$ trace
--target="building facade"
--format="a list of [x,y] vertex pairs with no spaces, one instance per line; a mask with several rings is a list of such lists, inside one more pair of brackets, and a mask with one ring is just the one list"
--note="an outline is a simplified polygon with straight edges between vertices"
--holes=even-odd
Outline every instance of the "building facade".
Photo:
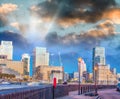
[[24,75],[29,75],[30,71],[30,58],[29,54],[23,54],[22,57],[22,61],[24,64]]
[[97,82],[97,84],[100,84],[103,85],[101,84],[106,85],[113,85],[117,83],[117,75],[113,72],[110,70],[110,66],[108,65],[99,65],[101,66],[97,66],[97,70],[95,74],[96,74],[95,77],[95,78]]
[[64,75],[64,82],[67,82],[69,79],[69,73],[65,72]]
[[105,48],[103,47],[96,47],[94,48],[93,49],[93,57],[92,61],[93,69],[93,81],[95,81],[95,73],[94,69],[96,65],[105,65]]
[[93,79],[95,83],[95,81],[99,84],[115,84],[117,81],[116,69],[110,69],[110,65],[106,65],[105,60],[105,48],[101,47],[97,47],[93,49]]
[[37,67],[41,65],[49,65],[49,53],[48,53],[46,48],[42,47],[36,47],[34,51],[34,58],[33,56],[34,60],[34,67]]
[[14,74],[16,77],[20,77],[21,76],[20,73],[19,73],[16,71],[12,69],[5,66],[0,66],[0,73],[10,74]]
[[93,66],[95,66],[97,64],[101,65],[105,65],[105,48],[103,47],[95,47],[97,48],[93,48]]
[[12,60],[13,56],[13,48],[12,41],[1,41],[0,50],[0,55],[6,56],[8,60]]
[[5,67],[11,69],[16,72],[17,72],[21,75],[24,75],[24,63],[20,61],[16,61],[4,60],[0,60],[0,67]]
[[87,71],[86,68],[86,64],[83,59],[82,60],[79,66],[80,66],[79,70],[80,68],[80,77],[83,77],[83,73]]
[[54,77],[56,77],[57,81],[58,84],[59,81],[63,81],[63,78],[64,74],[63,76],[64,71],[63,67],[59,66],[61,67],[57,66],[47,66],[41,65],[43,66],[38,66],[35,71],[35,75],[34,75],[37,80],[38,78],[38,80],[52,83]]

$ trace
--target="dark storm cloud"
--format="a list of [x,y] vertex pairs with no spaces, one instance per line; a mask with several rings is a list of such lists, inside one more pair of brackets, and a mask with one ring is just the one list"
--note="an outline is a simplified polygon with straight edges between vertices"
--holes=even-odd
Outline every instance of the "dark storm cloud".
[[61,24],[62,24],[67,21],[67,22],[69,21],[71,23],[76,23],[82,20],[86,21],[87,22],[94,22],[101,19],[104,12],[105,11],[110,8],[116,5],[115,0],[53,0],[49,1],[46,1],[35,6],[32,6],[31,9],[32,14],[39,16],[46,20],[52,20],[52,18],[56,16],[57,20],[56,21]]
[[94,31],[95,34],[99,32],[100,35],[101,33],[101,31],[94,30],[93,32],[86,33],[82,34],[71,33],[67,35],[63,36],[65,37],[60,36],[56,33],[55,32],[53,33],[48,34],[46,38],[47,45],[51,46],[55,46],[56,45],[69,47],[70,46],[76,46],[76,47],[80,45],[85,45],[82,47],[87,48],[85,47],[89,48],[87,47],[91,48],[95,46],[100,44],[101,40],[105,39],[108,37],[104,35],[101,35],[101,37],[97,37],[94,35],[93,34]]
[[29,48],[30,46],[30,45],[24,37],[19,34],[10,32],[8,31],[4,31],[6,32],[0,32],[0,42],[2,40],[9,41],[13,41],[13,45],[18,48],[23,49]]
[[100,24],[96,26],[96,28],[85,33],[78,33],[80,34],[74,33],[70,33],[64,36],[57,35],[59,34],[55,32],[51,33],[50,33],[46,36],[46,40],[47,44],[51,46],[51,45],[55,45],[68,46],[66,47],[71,46],[75,46],[84,45],[83,47],[91,48],[96,46],[97,45],[98,45],[102,42],[100,41],[107,40],[113,36],[113,38],[115,34],[116,35],[114,31],[114,27],[112,23],[110,21],[106,21],[102,23],[100,23]]

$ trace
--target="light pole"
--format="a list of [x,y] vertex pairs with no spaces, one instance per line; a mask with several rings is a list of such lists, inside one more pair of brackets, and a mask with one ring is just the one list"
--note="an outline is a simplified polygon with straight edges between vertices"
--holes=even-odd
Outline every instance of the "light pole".
[[107,87],[108,85],[108,81],[109,83],[108,77],[108,73],[107,76]]
[[95,79],[95,95],[98,95],[97,90],[97,73],[98,67],[96,66],[94,67]]
[[79,82],[78,91],[78,95],[80,95],[80,70],[82,59],[83,58],[78,58],[78,68],[79,78]]

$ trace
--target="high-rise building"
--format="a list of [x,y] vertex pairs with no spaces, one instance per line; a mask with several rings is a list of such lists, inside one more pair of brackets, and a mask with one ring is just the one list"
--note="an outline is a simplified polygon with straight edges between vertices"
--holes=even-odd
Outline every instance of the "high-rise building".
[[100,65],[98,66],[103,65],[101,66],[105,65],[105,48],[103,47],[97,47],[93,48],[93,57],[92,62],[93,60],[93,79],[95,82],[95,69],[94,71],[95,67],[95,66]]
[[84,72],[88,71],[86,69],[86,64],[82,58],[82,61],[80,67],[80,76],[82,77]]
[[[86,72],[86,64],[82,58],[80,58],[81,60],[78,64],[79,67],[78,68],[80,72],[80,78],[82,82],[84,78],[83,76],[83,73]],[[79,75],[79,74],[78,73],[78,75]]]
[[101,65],[105,65],[105,48],[103,47],[95,47],[97,48],[93,48],[93,66],[95,66],[97,64]]
[[13,54],[13,48],[12,41],[1,41],[0,50],[0,55],[5,56],[6,56],[8,60],[12,60]]
[[22,55],[22,60],[24,63],[24,71],[25,75],[29,75],[30,71],[30,58],[29,54],[26,54],[26,53]]
[[81,57],[81,62],[79,63],[78,64],[80,71],[79,69],[80,73],[81,78],[83,76],[83,72],[87,71],[86,68],[86,64],[82,58]]
[[47,65],[48,67],[49,63],[49,53],[48,53],[46,48],[42,47],[36,47],[34,51],[34,66],[37,67],[41,65]]
[[117,78],[115,69],[113,70],[110,69],[110,65],[106,65],[105,60],[105,48],[101,47],[97,47],[93,49],[93,80],[97,82],[97,84],[115,84],[117,81],[116,77]]

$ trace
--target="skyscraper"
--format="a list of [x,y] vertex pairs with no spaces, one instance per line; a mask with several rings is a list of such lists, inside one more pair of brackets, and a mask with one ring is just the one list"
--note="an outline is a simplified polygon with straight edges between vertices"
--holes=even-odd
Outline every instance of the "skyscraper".
[[101,65],[105,65],[105,48],[103,47],[95,47],[97,48],[93,48],[93,66],[95,66],[97,64]]
[[37,67],[41,65],[47,65],[48,67],[49,63],[49,53],[48,53],[46,48],[42,47],[36,47],[34,51],[34,66]]
[[93,48],[93,60],[92,58],[93,64],[93,80],[95,81],[96,76],[95,67],[99,65],[100,66],[105,66],[105,48],[103,47],[97,47]]
[[82,83],[83,79],[83,75],[85,71],[86,73],[86,65],[83,59],[82,58],[78,58],[82,60],[78,62],[78,67],[79,71],[78,69],[79,73],[78,76],[80,73],[80,78],[79,78]]
[[24,73],[25,75],[29,75],[30,71],[30,58],[29,54],[26,54],[26,53],[22,55],[22,60],[24,63]]
[[86,68],[86,64],[83,59],[82,59],[80,67],[80,76],[83,77],[83,72],[87,71]]
[[13,54],[13,48],[12,41],[1,41],[0,50],[0,55],[6,56],[8,60],[12,60]]

